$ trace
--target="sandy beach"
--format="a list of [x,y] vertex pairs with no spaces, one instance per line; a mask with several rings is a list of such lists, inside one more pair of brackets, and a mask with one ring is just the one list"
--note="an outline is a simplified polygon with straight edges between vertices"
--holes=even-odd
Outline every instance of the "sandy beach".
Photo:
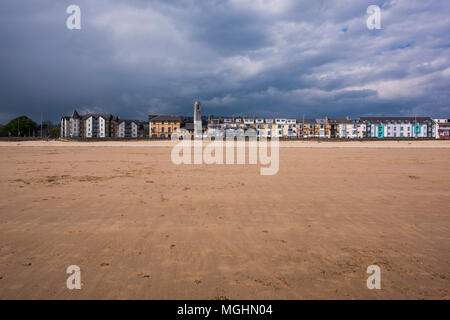
[[[260,165],[175,165],[170,160],[172,141],[98,142],[31,141],[27,142],[0,142],[0,299],[450,299],[450,141],[318,142],[313,141],[281,142],[279,172],[272,176],[260,176]],[[67,290],[66,267],[77,264],[81,269],[82,290]],[[366,267],[377,264],[381,269],[381,290],[368,290]]]

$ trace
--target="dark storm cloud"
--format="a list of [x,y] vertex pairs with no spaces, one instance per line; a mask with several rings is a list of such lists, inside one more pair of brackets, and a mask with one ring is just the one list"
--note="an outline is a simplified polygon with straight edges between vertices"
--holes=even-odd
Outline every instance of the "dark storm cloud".
[[[89,1],[85,0],[59,1],[54,0],[28,1],[19,0],[0,2],[0,95],[0,122],[5,122],[15,115],[26,114],[38,120],[42,111],[45,118],[56,120],[73,110],[117,113],[122,117],[146,119],[148,113],[175,113],[190,114],[194,99],[201,99],[205,112],[210,114],[302,117],[360,115],[416,115],[449,116],[450,69],[449,64],[450,50],[449,21],[450,5],[448,1],[370,1],[353,0],[331,1],[257,0],[202,1],[198,0],[160,1]],[[67,7],[70,3],[80,5],[82,15],[82,30],[68,30],[65,25]],[[366,8],[371,4],[378,4],[382,9],[382,30],[368,30],[366,26]]]

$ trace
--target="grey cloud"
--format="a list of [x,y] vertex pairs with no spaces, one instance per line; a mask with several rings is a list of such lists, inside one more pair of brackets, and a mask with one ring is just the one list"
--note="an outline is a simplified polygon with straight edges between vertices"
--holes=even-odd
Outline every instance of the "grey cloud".
[[[27,114],[38,120],[42,111],[47,118],[55,121],[75,108],[116,113],[124,117],[145,119],[148,113],[174,113],[191,114],[193,100],[201,99],[205,112],[216,114],[249,114],[265,116],[299,116],[390,115],[416,115],[449,116],[450,69],[449,2],[425,0],[362,1],[358,0],[332,1],[259,0],[199,1],[190,0],[170,1],[95,1],[75,0],[82,10],[82,30],[72,31],[65,28],[66,7],[74,2],[53,0],[31,1],[17,0],[0,3],[0,64],[2,72],[0,76],[0,122],[6,122],[11,115]],[[382,30],[368,30],[365,26],[367,5],[376,3],[382,7]]]

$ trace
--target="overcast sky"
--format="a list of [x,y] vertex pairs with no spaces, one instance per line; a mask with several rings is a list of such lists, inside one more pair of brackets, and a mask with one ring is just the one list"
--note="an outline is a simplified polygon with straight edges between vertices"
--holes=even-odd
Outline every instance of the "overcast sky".
[[[121,118],[144,119],[151,113],[174,113],[191,115],[194,100],[202,101],[204,114],[280,117],[331,117],[385,115],[450,117],[450,0],[403,0],[381,1],[349,0],[330,1],[310,0],[168,0],[163,1],[133,0],[123,1],[107,0],[0,0],[0,124],[24,113],[39,122],[42,111],[45,119],[56,121],[76,108],[81,112],[117,113]],[[81,30],[68,30],[66,26],[66,9],[71,3],[81,7]],[[368,30],[366,8],[372,4],[381,6],[381,30]]]

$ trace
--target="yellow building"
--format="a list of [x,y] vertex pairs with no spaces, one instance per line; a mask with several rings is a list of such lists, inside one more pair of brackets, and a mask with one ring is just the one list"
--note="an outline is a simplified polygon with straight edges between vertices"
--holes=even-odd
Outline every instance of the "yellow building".
[[278,133],[278,125],[274,123],[272,123],[271,126],[271,137],[280,137],[280,135]]
[[300,125],[302,128],[302,134],[304,138],[314,138],[316,137],[315,130],[315,120],[313,119],[302,119],[302,121]]
[[171,138],[172,134],[179,132],[182,120],[182,117],[179,115],[150,115],[149,118],[150,125],[149,123],[150,138]]
[[315,137],[320,138],[330,138],[331,134],[331,126],[328,122],[328,117],[324,118],[326,119],[316,119],[315,122]]

